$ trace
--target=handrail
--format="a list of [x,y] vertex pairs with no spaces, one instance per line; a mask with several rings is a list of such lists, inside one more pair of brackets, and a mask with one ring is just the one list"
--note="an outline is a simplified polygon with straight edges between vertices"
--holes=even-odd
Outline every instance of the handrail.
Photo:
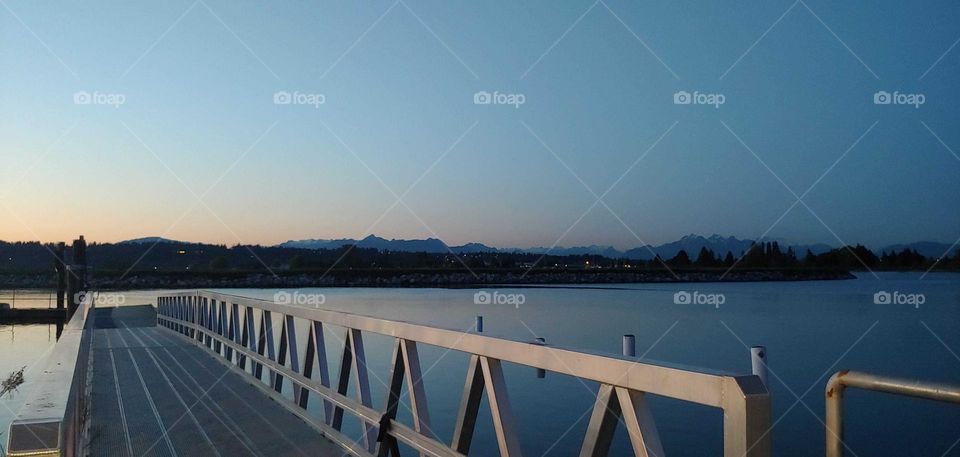
[[10,425],[7,437],[7,453],[8,457],[23,456],[54,455],[74,457],[82,454],[83,438],[87,418],[91,369],[92,319],[87,319],[93,307],[93,300],[84,299],[64,327],[63,331],[47,359],[44,368],[35,379],[30,380],[31,389],[19,413]]
[[843,457],[844,453],[843,444],[843,398],[845,389],[849,387],[926,399],[960,404],[960,386],[933,382],[883,376],[854,371],[845,370],[836,373],[830,378],[825,388],[826,408],[826,418],[825,422],[826,436],[826,457]]
[[[334,311],[291,306],[270,301],[205,291],[170,293],[158,297],[158,323],[221,355],[220,360],[235,370],[262,379],[263,366],[268,368],[271,388],[256,382],[279,401],[283,379],[290,379],[294,388],[294,402],[280,402],[357,456],[375,455],[380,437],[379,447],[402,441],[424,455],[441,456],[467,455],[481,399],[485,391],[490,405],[501,456],[520,456],[520,450],[500,363],[515,363],[600,383],[592,417],[582,447],[581,456],[605,456],[617,424],[622,416],[636,456],[664,455],[645,394],[659,395],[723,409],[724,413],[724,457],[769,457],[770,402],[768,391],[755,375],[734,375],[657,364],[567,349]],[[470,354],[470,361],[454,437],[450,443],[439,442],[427,433],[429,418],[417,347],[418,342]],[[377,411],[372,406],[362,335],[365,331],[396,338],[386,411]],[[323,325],[332,325],[346,329],[340,376],[334,386],[328,374]],[[356,446],[340,432],[344,411],[358,418],[365,424],[365,441]],[[415,424],[411,427],[395,420],[404,381],[407,385]],[[323,399],[325,417],[321,421],[305,413],[310,391]],[[298,319],[310,323],[306,351],[299,351],[296,335]],[[280,320],[279,343],[274,334],[273,319]],[[350,398],[346,392],[353,381],[358,398]],[[319,379],[310,378],[316,366]]]

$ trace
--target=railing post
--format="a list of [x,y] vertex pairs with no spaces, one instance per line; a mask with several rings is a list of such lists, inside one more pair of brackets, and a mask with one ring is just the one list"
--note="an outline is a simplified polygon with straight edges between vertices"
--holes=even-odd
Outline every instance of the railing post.
[[[296,321],[293,315],[287,315],[283,317],[286,331],[286,344],[288,348],[291,370],[296,373],[301,373],[300,360],[300,354],[298,346],[296,330]],[[294,401],[299,405],[301,402],[301,397],[303,389],[298,383],[291,381],[293,387],[294,395]],[[278,380],[278,390],[280,387]]]
[[723,391],[724,431],[724,457],[769,457],[771,453],[771,405],[768,391],[758,377],[752,375],[728,377],[724,379]]
[[215,325],[217,317],[216,300],[210,300],[205,297],[199,298],[204,308],[205,316],[205,333],[204,344],[210,347],[215,347],[215,343],[216,339],[212,337],[215,330]]
[[206,344],[209,342],[208,327],[210,315],[205,299],[194,297],[189,300],[196,303],[191,306],[194,313],[196,326],[193,331],[195,339],[202,344]]
[[842,436],[843,438],[843,404],[844,386],[840,379],[846,372],[840,372],[833,375],[828,382],[825,391],[825,407],[826,457],[843,457]]
[[204,333],[200,328],[203,324],[204,315],[203,314],[204,310],[197,296],[189,296],[187,299],[191,315],[191,321],[194,325],[190,330],[193,337],[202,342],[202,338]]
[[[229,307],[229,322],[228,339],[235,343],[239,342],[238,305],[232,302]],[[227,359],[233,362],[233,349],[231,346],[227,346],[225,353]]]
[[[228,328],[229,324],[228,309],[225,301],[219,301],[219,310],[216,333],[222,337],[229,333]],[[218,338],[215,343],[216,352],[221,355],[222,345]],[[214,300],[215,305],[218,301]],[[223,353],[227,352],[224,348]]]

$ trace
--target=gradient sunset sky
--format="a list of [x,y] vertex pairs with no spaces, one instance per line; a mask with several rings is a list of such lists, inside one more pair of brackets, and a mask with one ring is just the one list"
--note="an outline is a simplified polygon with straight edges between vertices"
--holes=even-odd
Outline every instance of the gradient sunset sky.
[[[949,1],[899,2],[759,1],[711,2],[659,1],[487,1],[269,2],[212,0],[60,2],[2,0],[0,8],[0,239],[58,241],[84,234],[89,240],[106,242],[148,236],[221,243],[273,243],[302,238],[360,238],[370,233],[390,238],[438,237],[453,245],[474,241],[496,246],[611,245],[622,248],[672,241],[688,233],[778,237],[800,242],[888,244],[924,240],[952,243],[960,236],[960,3]],[[476,92],[522,95],[523,105],[474,104]],[[875,104],[876,92],[923,96],[923,105]],[[723,97],[723,105],[675,104],[678,91]],[[322,94],[323,105],[274,103],[278,91],[312,101]],[[100,98],[87,105],[82,94]]]

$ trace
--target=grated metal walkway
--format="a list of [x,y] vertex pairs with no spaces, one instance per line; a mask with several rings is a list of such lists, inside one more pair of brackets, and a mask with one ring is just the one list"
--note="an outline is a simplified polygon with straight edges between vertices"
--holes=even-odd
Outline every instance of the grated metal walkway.
[[187,340],[164,328],[155,326],[156,316],[153,306],[95,309],[91,429],[91,455],[98,456],[305,456],[338,457],[346,454],[304,421],[264,394],[248,381]]

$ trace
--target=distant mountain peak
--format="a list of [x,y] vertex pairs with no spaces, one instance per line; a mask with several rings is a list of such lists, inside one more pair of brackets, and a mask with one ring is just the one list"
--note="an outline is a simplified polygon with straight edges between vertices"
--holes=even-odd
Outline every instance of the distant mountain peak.
[[189,243],[181,241],[164,238],[162,237],[153,236],[149,237],[144,237],[122,241],[115,243],[118,244],[147,244],[168,243],[189,244]]
[[449,252],[446,244],[435,238],[429,238],[421,240],[386,239],[371,233],[360,240],[352,239],[325,240],[319,239],[291,240],[280,244],[279,247],[310,249],[337,249],[347,246],[355,246],[359,248],[374,249],[381,251],[416,252],[423,252],[436,253]]

